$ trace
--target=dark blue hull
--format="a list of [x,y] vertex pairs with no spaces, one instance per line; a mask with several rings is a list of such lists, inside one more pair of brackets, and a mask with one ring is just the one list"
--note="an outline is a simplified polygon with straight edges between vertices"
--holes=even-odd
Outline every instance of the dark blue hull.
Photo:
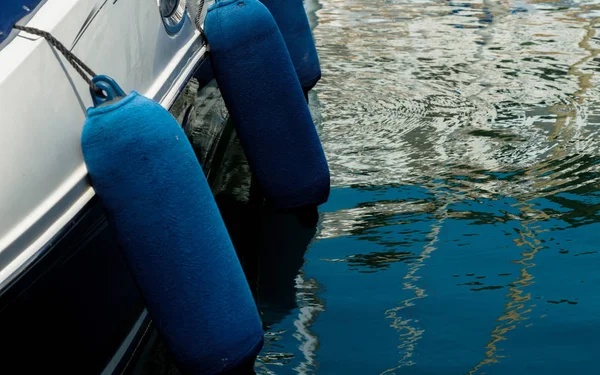
[[142,317],[144,306],[139,293],[119,250],[115,235],[108,225],[102,207],[95,198],[50,246],[45,255],[34,264],[0,296],[0,330],[3,342],[2,361],[4,368],[18,369],[18,373],[45,373],[54,370],[62,374],[94,374],[103,372],[130,334],[136,337],[131,343],[114,366],[117,373],[122,370],[136,345],[133,341],[139,342],[150,322]]

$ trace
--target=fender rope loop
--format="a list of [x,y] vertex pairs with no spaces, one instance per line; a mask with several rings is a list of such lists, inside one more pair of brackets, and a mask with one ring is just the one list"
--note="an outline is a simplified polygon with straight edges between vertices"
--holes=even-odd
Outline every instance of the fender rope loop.
[[97,74],[84,63],[58,40],[48,32],[46,31],[31,27],[16,25],[12,28],[42,37],[47,40],[49,44],[58,50],[73,67],[89,86],[96,92],[102,91],[90,80]]

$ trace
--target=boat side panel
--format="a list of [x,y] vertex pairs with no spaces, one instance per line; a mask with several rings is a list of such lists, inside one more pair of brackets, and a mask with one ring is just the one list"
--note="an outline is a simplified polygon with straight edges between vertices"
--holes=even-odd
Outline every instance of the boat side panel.
[[[81,128],[85,120],[85,111],[91,102],[86,84],[66,61],[45,41],[24,32],[0,51],[0,127],[2,131],[0,141],[0,290],[39,253],[40,248],[52,238],[95,193],[90,187],[80,148]],[[202,41],[189,18],[183,29],[175,36],[169,36],[165,30],[155,1],[49,0],[37,13],[28,24],[51,32],[68,46],[74,45],[73,51],[98,73],[109,74],[118,81],[125,90],[135,90],[160,102],[165,107],[170,106],[178,89],[183,83],[203,54]]]
[[100,373],[143,312],[144,308],[140,295],[119,250],[114,233],[107,223],[103,210],[97,199],[93,199],[74,222],[64,236],[56,240],[54,246],[21,278],[12,285],[0,298],[0,330],[4,344],[1,356],[4,368],[18,369],[20,373],[42,373],[85,374]]

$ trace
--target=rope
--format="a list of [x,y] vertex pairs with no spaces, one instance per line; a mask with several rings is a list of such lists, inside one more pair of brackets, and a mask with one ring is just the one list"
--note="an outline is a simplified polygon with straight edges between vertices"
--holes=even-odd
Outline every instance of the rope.
[[203,23],[204,19],[202,19],[202,16],[205,4],[205,0],[198,0],[196,14],[194,18],[194,22],[196,27],[200,32],[202,40],[208,51],[210,47],[209,46],[207,38],[203,28]]
[[198,30],[203,31],[201,19],[202,14],[204,6],[204,0],[199,0],[197,10],[195,17],[195,24]]
[[73,67],[77,72],[92,89],[97,92],[100,91],[92,81],[90,77],[96,76],[96,73],[84,63],[74,54],[64,46],[64,45],[48,32],[36,28],[17,25],[15,25],[13,29],[24,31],[31,34],[40,36],[47,40],[49,44],[58,50]]

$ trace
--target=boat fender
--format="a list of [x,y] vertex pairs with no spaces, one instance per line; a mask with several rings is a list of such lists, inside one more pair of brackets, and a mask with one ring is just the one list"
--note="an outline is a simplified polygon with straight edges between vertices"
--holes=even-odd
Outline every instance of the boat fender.
[[163,340],[182,371],[191,374],[220,374],[234,372],[241,367],[250,367],[263,344],[263,330],[254,300],[210,189],[192,148],[181,128],[173,117],[157,103],[133,91],[127,95],[107,76],[95,76],[92,81],[106,96],[91,91],[95,106],[88,109],[81,140],[84,159],[96,192],[106,210],[109,221],[115,229],[126,260],[142,293],[148,310]]
[[305,93],[314,87],[321,77],[321,72],[318,55],[308,19],[302,0],[260,0],[268,9],[274,18],[283,36],[302,87]]
[[330,189],[330,175],[325,155],[291,59],[283,38],[274,19],[265,6],[257,0],[226,0],[215,3],[209,8],[205,22],[205,32],[211,51],[210,56],[216,79],[253,173],[262,187],[267,202],[276,209],[285,209],[318,205],[327,201]]

